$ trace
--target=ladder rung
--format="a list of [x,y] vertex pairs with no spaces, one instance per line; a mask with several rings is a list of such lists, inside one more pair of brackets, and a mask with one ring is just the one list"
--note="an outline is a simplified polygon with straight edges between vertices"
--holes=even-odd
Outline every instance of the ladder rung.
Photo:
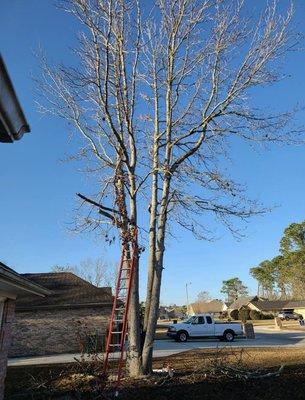
[[110,347],[121,347],[121,345],[119,344],[109,344]]
[[128,267],[130,268],[122,268],[121,271],[128,271],[132,268]]
[[123,322],[123,320],[121,319],[116,319],[118,320],[113,320],[113,322]]
[[119,334],[123,332],[121,331],[113,331],[110,333],[115,334]]

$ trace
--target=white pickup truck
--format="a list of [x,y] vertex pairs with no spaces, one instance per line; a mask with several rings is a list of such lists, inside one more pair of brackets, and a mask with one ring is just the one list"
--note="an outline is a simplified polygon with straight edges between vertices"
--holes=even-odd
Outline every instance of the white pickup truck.
[[227,323],[215,322],[211,314],[198,314],[191,317],[186,321],[169,326],[167,333],[167,337],[168,336],[180,342],[186,342],[188,338],[209,337],[215,337],[219,339],[225,341],[230,342],[234,341],[235,337],[244,337],[243,326],[239,323]]

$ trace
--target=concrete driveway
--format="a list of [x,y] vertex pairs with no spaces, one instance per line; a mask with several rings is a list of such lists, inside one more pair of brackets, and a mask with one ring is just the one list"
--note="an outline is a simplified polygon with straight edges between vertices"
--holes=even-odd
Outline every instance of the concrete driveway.
[[[154,352],[154,358],[163,357],[193,349],[203,348],[238,347],[305,347],[305,331],[278,331],[273,328],[263,327],[255,327],[256,339],[237,339],[232,343],[219,342],[218,340],[212,339],[194,339],[184,343],[178,343],[171,339],[165,340],[159,340],[155,341]],[[12,366],[35,365],[74,362],[75,357],[79,358],[80,354],[61,354],[59,355],[32,357],[12,358],[8,360],[8,365]]]

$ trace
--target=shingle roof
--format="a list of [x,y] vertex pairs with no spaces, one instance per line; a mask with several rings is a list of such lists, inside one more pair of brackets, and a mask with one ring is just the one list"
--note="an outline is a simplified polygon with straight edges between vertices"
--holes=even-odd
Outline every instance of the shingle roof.
[[232,303],[228,308],[231,310],[235,309],[239,309],[242,307],[247,305],[251,302],[260,300],[262,299],[257,296],[241,296]]
[[199,301],[191,304],[191,307],[194,313],[197,314],[208,312],[221,312],[226,310],[227,308],[224,302],[220,300],[213,300],[209,301]]
[[253,298],[253,296],[242,296],[233,302],[229,307],[230,310],[236,309],[240,309],[243,306],[247,305]]
[[287,309],[301,308],[305,307],[305,300],[273,300],[275,301],[270,300],[267,300],[263,301],[256,301],[250,302],[261,311],[273,311]]
[[52,308],[61,307],[72,307],[89,305],[101,305],[112,304],[112,295],[110,287],[105,287],[99,288],[93,285],[72,273],[68,272],[56,272],[52,273],[46,273],[22,274],[25,278],[51,290],[51,294],[43,299],[38,299],[33,296],[24,296],[17,299],[16,305],[16,309]]

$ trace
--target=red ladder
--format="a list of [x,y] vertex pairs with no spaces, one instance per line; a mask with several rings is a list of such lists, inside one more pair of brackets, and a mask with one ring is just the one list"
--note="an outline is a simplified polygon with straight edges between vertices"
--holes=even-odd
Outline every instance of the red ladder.
[[137,231],[135,228],[134,237],[130,246],[127,244],[123,245],[121,258],[119,266],[116,287],[108,333],[106,344],[106,349],[104,361],[104,372],[106,372],[109,365],[109,357],[110,353],[119,353],[119,357],[114,359],[117,363],[117,371],[116,380],[118,385],[122,376],[123,365],[124,363],[125,343],[127,334],[127,325],[128,315],[134,272],[138,256],[137,237]]

